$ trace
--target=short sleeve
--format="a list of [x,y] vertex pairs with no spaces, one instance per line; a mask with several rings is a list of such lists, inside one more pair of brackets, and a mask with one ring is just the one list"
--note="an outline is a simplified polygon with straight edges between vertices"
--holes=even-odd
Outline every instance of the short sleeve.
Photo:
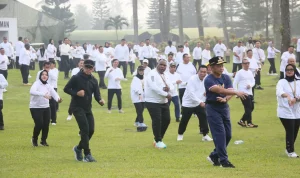
[[207,93],[213,86],[217,86],[217,85],[213,79],[209,76],[205,78],[207,79],[204,80],[204,85]]
[[223,75],[225,80],[224,82],[225,88],[226,89],[233,89],[233,85],[231,80],[229,76],[227,75]]

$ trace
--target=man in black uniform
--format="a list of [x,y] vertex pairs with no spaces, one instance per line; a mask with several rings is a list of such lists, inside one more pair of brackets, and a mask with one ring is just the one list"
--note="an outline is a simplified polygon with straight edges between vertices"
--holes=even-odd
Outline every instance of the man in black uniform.
[[[93,114],[91,110],[92,106],[91,104],[92,100],[92,93],[96,101],[102,106],[104,105],[104,100],[101,99],[100,92],[98,86],[98,81],[93,77],[92,73],[94,69],[94,62],[91,60],[85,60],[83,69],[77,74],[73,76],[66,85],[64,89],[64,92],[72,96],[71,105],[70,103],[70,108],[72,112],[75,117],[79,127],[81,135],[81,140],[77,146],[74,146],[73,151],[75,152],[76,160],[80,161],[89,162],[96,162],[96,160],[92,157],[91,152],[89,148],[89,142],[94,132],[94,119]],[[84,151],[84,159],[82,153],[82,148]]]

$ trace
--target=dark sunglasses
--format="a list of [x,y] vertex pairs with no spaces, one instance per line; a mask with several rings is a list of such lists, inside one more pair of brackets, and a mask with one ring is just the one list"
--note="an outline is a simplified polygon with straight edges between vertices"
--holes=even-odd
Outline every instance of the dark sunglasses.
[[294,69],[285,69],[285,72],[290,72],[294,71]]

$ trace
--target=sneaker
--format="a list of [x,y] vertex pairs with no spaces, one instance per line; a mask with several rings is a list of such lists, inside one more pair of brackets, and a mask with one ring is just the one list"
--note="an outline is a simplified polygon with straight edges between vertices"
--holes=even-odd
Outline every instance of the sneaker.
[[235,166],[231,163],[228,161],[225,163],[221,164],[220,168],[221,167],[226,168],[235,168]]
[[160,141],[156,143],[155,148],[161,149],[165,149],[167,146],[161,141]]
[[107,113],[111,114],[111,110],[108,110]]
[[260,86],[258,86],[254,89],[263,90],[265,89]]
[[51,125],[55,126],[57,124],[55,123],[51,123]]
[[208,141],[209,142],[214,140],[210,137],[208,136],[210,135],[205,135],[207,136],[203,136],[202,141]]
[[37,139],[32,138],[31,141],[33,147],[38,147]]
[[72,115],[68,115],[67,119],[69,122],[72,118]]
[[123,110],[119,110],[119,113],[124,113],[124,111]]
[[247,128],[257,128],[259,126],[251,123],[248,123],[247,126]]
[[29,83],[23,83],[24,86],[31,86],[33,84]]
[[135,122],[134,125],[136,127],[138,127],[140,123],[139,122]]
[[75,154],[75,159],[78,161],[82,161],[83,159],[82,150],[77,149],[77,146],[75,146],[74,145],[73,150]]
[[209,162],[213,164],[213,166],[220,166],[220,163],[218,158],[216,157],[208,156],[207,159]]
[[3,89],[3,92],[7,92],[7,90],[5,89]]
[[98,162],[91,156],[93,155],[89,154],[85,156],[84,157],[83,161],[86,162]]
[[138,127],[146,127],[148,126],[144,123],[139,123]]
[[183,139],[183,135],[178,135],[177,140],[178,141],[182,141]]
[[0,126],[0,130],[4,130],[4,126]]
[[273,75],[271,73],[267,73],[267,75]]
[[288,153],[286,149],[285,152],[288,156],[288,157],[293,158],[299,158],[299,156],[294,152]]
[[240,120],[238,123],[237,121],[238,125],[239,125],[243,127],[246,127],[246,125],[244,121]]
[[81,132],[79,130],[78,136],[81,137]]
[[41,141],[40,144],[42,146],[49,146],[46,141]]
[[274,76],[275,76],[279,75],[276,73],[271,74]]
[[29,74],[28,78],[32,78],[31,74],[30,76]]

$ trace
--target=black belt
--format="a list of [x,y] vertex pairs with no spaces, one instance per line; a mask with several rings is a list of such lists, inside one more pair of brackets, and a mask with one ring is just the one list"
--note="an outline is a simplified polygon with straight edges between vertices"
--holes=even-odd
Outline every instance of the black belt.
[[217,105],[222,105],[227,104],[227,102],[223,103],[225,102],[211,101],[213,100],[208,100],[204,103],[208,104]]

